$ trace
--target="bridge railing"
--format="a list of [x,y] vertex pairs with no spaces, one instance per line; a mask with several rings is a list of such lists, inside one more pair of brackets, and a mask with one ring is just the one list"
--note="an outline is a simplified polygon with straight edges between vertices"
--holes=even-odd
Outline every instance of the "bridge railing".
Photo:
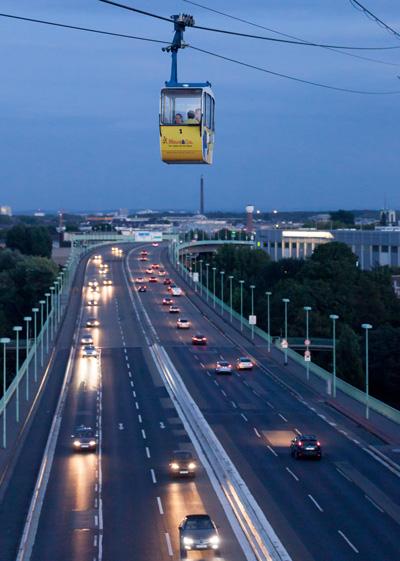
[[[215,311],[226,317],[232,317],[242,326],[243,330],[248,330],[251,332],[253,327],[255,334],[268,343],[268,341],[280,352],[285,353],[281,346],[281,342],[274,337],[271,337],[264,331],[257,326],[251,326],[247,319],[222,301],[205,286],[200,281],[195,284],[189,272],[177,258],[178,254],[176,244],[172,244],[170,248],[169,255],[174,267],[183,278],[193,286],[197,285],[197,294],[207,302],[212,304]],[[336,376],[336,388],[363,405],[367,406],[367,400],[369,408],[397,423],[400,424],[400,411],[369,395],[367,397],[366,393]],[[311,361],[309,367],[310,372],[325,382],[330,394],[332,390],[332,373],[326,370]],[[305,362],[303,356],[288,347],[287,352],[287,357],[297,364],[305,367]]]

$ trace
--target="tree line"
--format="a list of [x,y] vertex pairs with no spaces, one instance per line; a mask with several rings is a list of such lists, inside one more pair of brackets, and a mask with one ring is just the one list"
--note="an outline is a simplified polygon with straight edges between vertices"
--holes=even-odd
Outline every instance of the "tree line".
[[[318,337],[332,338],[332,320],[328,317],[333,313],[339,316],[336,325],[337,341],[336,356],[338,376],[364,391],[365,378],[364,349],[364,331],[361,327],[361,323],[370,323],[374,327],[369,333],[369,347],[370,389],[372,394],[395,406],[400,406],[400,302],[392,289],[391,270],[387,267],[366,271],[360,270],[357,265],[357,258],[348,246],[339,242],[332,242],[317,247],[308,260],[284,259],[277,262],[271,261],[267,253],[261,250],[228,246],[221,247],[216,254],[202,255],[203,263],[202,271],[204,285],[206,281],[205,261],[209,262],[209,275],[212,267],[216,267],[216,295],[221,297],[221,277],[224,283],[224,301],[229,305],[230,297],[228,276],[233,275],[232,301],[235,310],[240,312],[240,287],[239,280],[243,280],[243,309],[245,318],[251,313],[250,285],[254,285],[254,309],[258,326],[267,331],[267,291],[272,292],[270,300],[271,336],[281,336],[284,332],[284,309],[283,298],[289,298],[288,311],[288,337],[305,337],[305,315],[304,306],[310,306],[312,310],[309,315],[311,340]],[[332,368],[332,351],[313,351],[312,360],[330,372]],[[222,277],[219,271],[226,271]],[[197,263],[197,271],[201,270]]]

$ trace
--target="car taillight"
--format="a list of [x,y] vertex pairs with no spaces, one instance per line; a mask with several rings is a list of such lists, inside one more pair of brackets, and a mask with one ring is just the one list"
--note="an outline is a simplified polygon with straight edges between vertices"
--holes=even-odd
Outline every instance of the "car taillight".
[[316,444],[318,445],[316,446],[320,446],[320,442],[318,440]]
[[300,441],[296,444],[299,446],[302,446],[303,443]]

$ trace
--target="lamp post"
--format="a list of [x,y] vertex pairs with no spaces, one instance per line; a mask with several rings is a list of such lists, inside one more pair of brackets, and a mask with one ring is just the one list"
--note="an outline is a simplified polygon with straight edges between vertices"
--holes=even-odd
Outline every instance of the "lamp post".
[[24,320],[26,323],[26,399],[28,402],[29,398],[29,364],[28,360],[29,350],[29,323],[32,319],[32,317],[30,316],[26,316],[25,315]]
[[[22,331],[23,327],[21,326],[14,326],[13,329],[15,331],[16,335],[16,376],[18,380],[19,370],[19,333]],[[19,380],[17,381],[16,390],[16,422],[19,422]]]
[[54,302],[54,293],[55,289],[54,285],[50,287],[50,308],[51,306],[50,315],[50,327],[51,325],[50,336],[51,340],[53,340],[54,334],[54,312],[55,314],[54,307],[55,309]]
[[6,383],[6,345],[11,342],[9,338],[0,338],[0,341],[3,345],[3,396],[4,400],[3,419],[3,448],[6,448],[7,442],[7,413],[6,398],[5,398],[7,386]]
[[220,276],[221,294],[221,315],[223,315],[224,294],[224,279],[225,271],[220,271]]
[[369,419],[369,348],[368,341],[369,343],[368,335],[368,331],[373,328],[371,324],[364,323],[361,327],[365,330],[365,395],[366,409],[365,413],[366,419]]
[[57,279],[53,284],[54,286],[54,304],[55,308],[54,323],[54,334],[56,333],[58,324],[58,317],[59,313],[58,309],[59,299],[59,283]]
[[216,288],[216,267],[214,267],[212,268],[213,272],[213,306],[215,310],[216,302],[216,294],[215,296]]
[[[303,308],[306,313],[306,351],[308,356],[309,350],[309,346],[308,342],[309,340],[309,312],[313,309],[309,306],[304,306]],[[306,367],[306,377],[308,381],[309,379],[309,366],[310,362],[307,356],[307,360],[305,361]]]
[[240,306],[241,324],[241,331],[243,331],[243,288],[244,280],[239,280],[240,286]]
[[232,324],[233,301],[232,303],[232,282],[234,277],[231,275],[228,276],[230,287],[230,321]]
[[[255,285],[250,285],[251,293],[251,315],[254,316],[254,293]],[[252,324],[251,327],[251,335],[252,341],[254,338],[254,324]]]
[[332,395],[335,399],[336,395],[336,322],[339,318],[339,316],[334,314],[332,314],[329,316],[332,321],[333,345],[333,369],[332,376],[333,374],[332,387]]
[[51,295],[48,291],[46,294],[45,292],[46,302],[46,354],[48,353],[49,349],[49,320],[48,322],[49,316],[49,298]]
[[192,276],[194,284],[195,292],[197,292],[197,288],[198,282],[195,281],[197,270],[197,260],[195,255],[193,258],[193,276]]
[[39,312],[39,308],[32,308],[32,311],[34,315],[34,367],[34,376],[35,384],[37,381],[37,313]]
[[199,260],[200,272],[200,292],[201,298],[203,295],[203,286],[202,281],[203,263],[203,259],[201,259]]
[[45,300],[41,300],[39,301],[40,307],[40,313],[41,321],[40,325],[41,341],[41,346],[40,344],[41,350],[41,367],[43,367],[43,356],[44,338],[43,325],[44,323],[43,318],[44,310]]
[[283,298],[282,301],[284,304],[284,309],[285,329],[285,342],[286,342],[284,350],[284,365],[287,366],[288,362],[288,327],[287,322],[287,306],[290,301],[291,300],[287,298]]
[[209,268],[210,264],[208,263],[206,263],[206,287],[207,293],[206,292],[207,299],[206,297],[207,303],[209,300]]
[[272,351],[271,350],[271,344],[270,325],[270,298],[272,294],[271,290],[264,293],[267,297],[267,322],[268,342],[268,352]]

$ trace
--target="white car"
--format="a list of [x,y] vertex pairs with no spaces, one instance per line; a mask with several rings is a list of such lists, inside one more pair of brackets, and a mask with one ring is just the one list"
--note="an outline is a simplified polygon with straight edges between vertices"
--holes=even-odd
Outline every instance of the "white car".
[[103,285],[106,286],[111,286],[113,284],[111,279],[104,279],[103,281]]
[[96,318],[89,318],[86,322],[86,327],[98,327],[100,324],[99,320]]
[[180,311],[179,307],[174,305],[171,305],[169,308],[169,313],[179,313]]
[[89,279],[88,286],[91,287],[97,287],[99,284],[97,280],[98,279],[91,279],[90,281]]
[[91,345],[85,345],[82,352],[82,356],[86,358],[92,358],[90,357],[97,358],[98,356],[98,352],[95,346]]
[[190,321],[186,319],[180,318],[177,321],[176,325],[178,329],[189,329],[191,325]]
[[238,370],[248,370],[252,369],[254,365],[251,359],[247,357],[239,357],[236,361],[236,366]]
[[136,277],[135,282],[138,283],[144,283],[145,281],[146,280],[142,277]]
[[215,369],[215,373],[218,374],[226,373],[227,374],[232,374],[232,366],[229,362],[222,360],[221,361],[217,361]]
[[98,306],[98,301],[94,299],[91,299],[87,301],[87,305],[90,307],[94,306]]
[[87,334],[86,334],[81,337],[81,344],[85,346],[94,344],[93,343],[93,338],[91,335]]
[[171,291],[172,296],[181,296],[182,294],[182,289],[178,287],[172,287],[170,293]]

